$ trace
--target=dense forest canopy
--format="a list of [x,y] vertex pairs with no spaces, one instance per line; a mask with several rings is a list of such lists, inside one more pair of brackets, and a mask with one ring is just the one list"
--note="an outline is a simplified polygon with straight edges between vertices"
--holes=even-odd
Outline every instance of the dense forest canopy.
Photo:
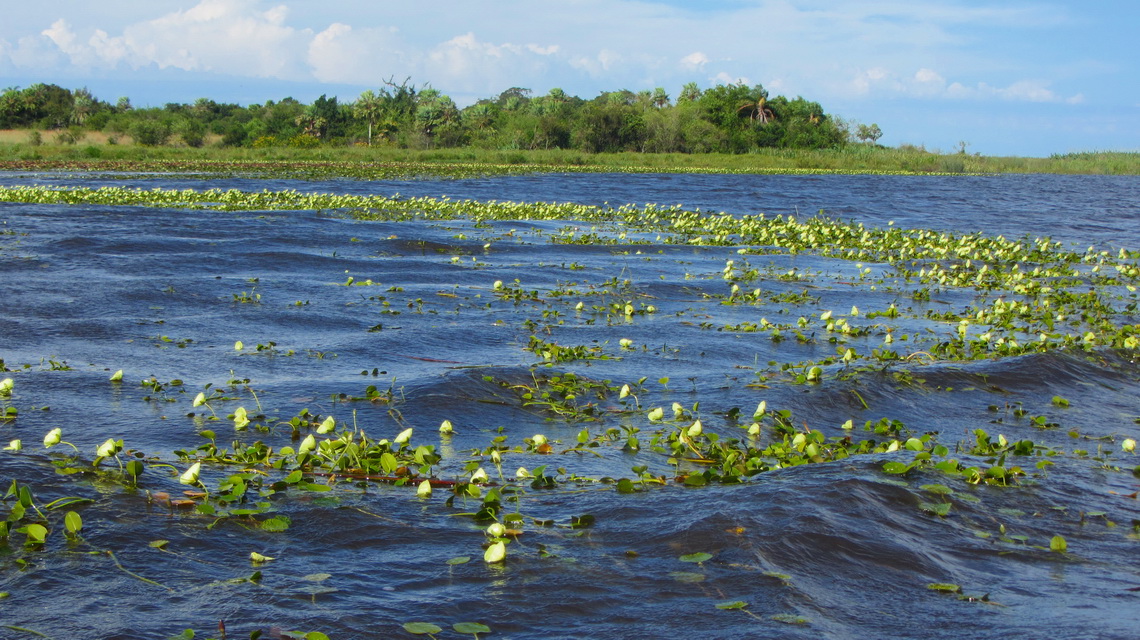
[[60,131],[60,140],[80,140],[87,131],[102,131],[112,143],[125,136],[140,145],[247,146],[393,145],[406,148],[473,147],[492,149],[572,149],[589,152],[703,152],[744,153],[763,147],[816,149],[841,147],[853,138],[873,142],[882,135],[877,125],[850,127],[846,122],[826,113],[819,103],[800,98],[771,97],[761,85],[729,84],[702,90],[694,83],[686,84],[674,99],[665,89],[604,92],[589,101],[556,89],[537,97],[529,89],[514,87],[464,108],[434,88],[389,80],[380,89],[364,91],[355,101],[347,104],[323,95],[309,105],[290,98],[245,106],[200,98],[192,104],[169,103],[159,108],[134,108],[125,96],[113,104],[98,99],[86,89],[69,90],[50,83],[5,89],[0,96],[0,129],[25,128]]

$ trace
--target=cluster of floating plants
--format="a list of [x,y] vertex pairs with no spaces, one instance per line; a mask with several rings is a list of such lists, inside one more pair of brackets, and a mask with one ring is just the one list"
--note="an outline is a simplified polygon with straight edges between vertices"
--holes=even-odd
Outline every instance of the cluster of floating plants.
[[[591,283],[587,269],[564,266],[574,279],[551,286],[529,285],[524,277],[435,293],[461,313],[507,307],[533,313],[519,326],[518,351],[530,359],[530,378],[483,375],[497,402],[582,430],[572,439],[497,433],[484,446],[456,453],[451,441],[457,428],[449,419],[418,443],[424,429],[402,415],[396,384],[333,395],[339,416],[300,411],[288,418],[269,415],[249,380],[232,376],[226,385],[205,385],[195,396],[182,380],[141,379],[143,401],[186,404],[203,442],[168,454],[133,449],[112,437],[86,455],[52,429],[42,440],[57,471],[142,490],[153,505],[208,516],[208,529],[226,523],[272,533],[289,529],[283,496],[365,490],[376,483],[405,487],[417,501],[441,500],[451,514],[468,517],[484,532],[470,543],[489,566],[511,561],[512,548],[529,529],[581,530],[594,524],[591,514],[535,515],[532,497],[551,490],[595,490],[626,494],[752,482],[765,472],[863,457],[879,466],[885,483],[921,477],[917,508],[937,521],[950,515],[955,505],[980,499],[966,489],[980,485],[1007,487],[1046,479],[1055,458],[1090,458],[1090,453],[969,428],[965,437],[917,430],[891,418],[813,427],[762,400],[754,409],[672,404],[669,377],[608,380],[585,372],[628,358],[672,357],[669,345],[652,348],[628,337],[576,343],[566,326],[607,326],[612,334],[645,323],[673,323],[678,329],[752,335],[782,357],[749,365],[749,388],[759,394],[775,385],[847,384],[864,409],[869,408],[855,385],[862,377],[889,377],[899,385],[923,388],[922,368],[937,363],[961,363],[1057,351],[1135,361],[1140,347],[1140,252],[1126,247],[1073,249],[1046,238],[1013,238],[894,227],[874,228],[830,218],[724,214],[659,205],[600,207],[563,203],[533,203],[223,190],[60,189],[18,187],[0,189],[0,202],[253,211],[310,210],[368,221],[464,221],[484,236],[469,243],[488,252],[509,234],[494,235],[483,227],[493,221],[566,221],[571,227],[526,233],[551,243],[604,245],[618,256],[658,259],[677,246],[726,251],[723,269],[688,273],[693,295],[705,307],[666,311],[638,280],[616,276]],[[66,497],[41,506],[29,486],[13,482],[3,500],[9,507],[0,538],[19,539],[31,551],[49,545],[51,531],[60,530],[68,544],[79,544],[84,522],[74,507],[90,500]],[[352,275],[334,283],[387,313],[438,313],[420,291]],[[582,473],[574,462],[624,453],[656,456],[619,474]],[[1136,440],[1101,437],[1094,459],[1105,469],[1122,472]],[[354,402],[385,408],[398,429],[382,435],[357,423]],[[824,301],[831,290],[871,293],[890,303],[828,309]],[[1069,547],[1061,535],[1044,542],[1020,539],[1001,528],[995,540],[1064,555]],[[12,377],[0,381],[0,425],[20,421]],[[1060,425],[1019,406],[992,422],[1002,427],[1007,419],[1046,431]],[[154,344],[193,350],[201,340],[158,335]],[[235,304],[274,304],[252,287],[232,297]],[[279,353],[275,341],[251,348],[233,345],[240,356]],[[433,636],[444,628],[429,622],[408,622],[405,632]],[[441,255],[456,268],[480,268],[475,256]],[[481,623],[456,623],[457,633],[490,633]],[[931,590],[961,594],[958,584],[934,583]],[[780,260],[798,256],[828,259],[803,265]],[[694,552],[680,561],[700,564],[713,556]],[[715,605],[724,610],[747,609],[744,600]],[[779,613],[778,621],[800,624],[808,620]],[[14,439],[4,449],[15,454],[27,448]],[[472,560],[464,555],[447,561],[455,566]],[[121,370],[111,377],[111,385],[124,384]]]

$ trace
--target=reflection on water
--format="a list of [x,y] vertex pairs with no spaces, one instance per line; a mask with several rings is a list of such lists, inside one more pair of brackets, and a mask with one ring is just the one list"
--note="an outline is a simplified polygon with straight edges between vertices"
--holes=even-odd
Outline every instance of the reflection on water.
[[[261,630],[319,630],[334,638],[401,637],[403,622],[435,621],[449,638],[455,622],[487,623],[495,637],[616,637],[882,638],[988,637],[1130,638],[1139,613],[1134,459],[1119,452],[1119,440],[1140,430],[1140,371],[1129,353],[1059,353],[967,363],[914,361],[815,386],[789,384],[777,366],[835,355],[827,340],[771,342],[766,336],[722,329],[764,317],[783,323],[831,309],[917,306],[903,291],[845,285],[853,266],[810,256],[748,256],[758,269],[818,271],[804,304],[720,305],[721,271],[736,250],[652,244],[623,248],[552,244],[544,237],[561,223],[361,223],[309,211],[266,214],[0,204],[2,293],[0,357],[12,372],[18,419],[0,426],[0,441],[22,438],[25,451],[0,455],[0,480],[34,487],[39,504],[72,494],[94,500],[81,508],[84,542],[70,546],[57,529],[42,551],[24,551],[19,533],[0,552],[4,623],[58,637],[167,637],[189,627],[208,638],[223,619],[232,638]],[[392,183],[281,183],[281,188],[522,200],[673,203],[741,213],[826,214],[865,222],[1019,235],[1046,232],[1061,241],[1112,248],[1140,246],[1140,182],[1133,178],[1020,176],[947,178],[574,175]],[[82,475],[58,476],[38,441],[55,426],[89,458],[107,437],[182,469],[173,452],[202,445],[204,427],[216,431],[219,447],[236,438],[296,447],[284,422],[304,408],[389,439],[408,425],[444,455],[440,477],[461,478],[475,459],[497,480],[498,472],[482,452],[497,435],[513,446],[539,432],[558,444],[551,456],[507,452],[501,472],[510,479],[518,466],[565,468],[559,489],[527,492],[503,509],[524,515],[525,525],[502,567],[482,563],[483,525],[459,514],[477,511],[478,500],[418,499],[411,488],[345,481],[327,493],[287,492],[272,497],[274,509],[292,520],[287,532],[271,533],[234,519],[221,522],[147,501],[147,492],[183,490],[161,466],[148,469],[137,491]],[[1019,487],[972,486],[927,467],[901,479],[880,470],[906,453],[879,454],[766,472],[741,485],[686,488],[669,484],[626,495],[600,479],[673,474],[668,457],[652,450],[648,407],[697,404],[706,431],[734,438],[760,399],[834,438],[845,421],[899,420],[916,434],[936,432],[957,459],[982,463],[967,452],[976,428],[1049,447],[1023,463],[1030,474]],[[566,371],[617,386],[647,378],[632,400],[610,393],[593,400],[599,422],[575,421],[522,399],[541,377]],[[222,388],[246,377],[274,427],[268,434],[235,433],[225,415],[254,401],[244,387],[213,407],[223,420],[190,419],[192,398],[207,384]],[[610,358],[543,367],[526,347],[530,337],[599,349]],[[642,449],[575,447],[583,428],[592,437],[641,428]],[[629,318],[590,311],[633,296],[658,312]],[[362,396],[368,384],[392,393],[393,403],[337,401],[338,395]],[[537,295],[501,300],[491,283],[515,281]],[[918,320],[906,329],[918,341],[954,328]],[[950,292],[929,308],[962,310],[971,298]],[[772,275],[756,282],[768,292],[800,292]],[[963,597],[927,589],[932,582],[961,584]],[[265,182],[224,180],[210,186],[266,189]],[[150,378],[185,381],[157,391],[138,384]],[[200,187],[202,182],[146,180],[145,186]],[[946,518],[923,509],[932,500],[952,503]],[[865,353],[883,340],[879,333],[851,343]],[[1056,534],[1068,540],[1068,555],[1047,551]],[[592,514],[594,526],[572,529],[571,517]],[[437,435],[444,418],[456,424],[454,437]],[[208,485],[233,471],[206,468]],[[713,556],[700,564],[679,559],[699,551]],[[251,551],[276,559],[254,567]],[[123,368],[124,385],[106,381]],[[738,600],[745,609],[717,609]]]

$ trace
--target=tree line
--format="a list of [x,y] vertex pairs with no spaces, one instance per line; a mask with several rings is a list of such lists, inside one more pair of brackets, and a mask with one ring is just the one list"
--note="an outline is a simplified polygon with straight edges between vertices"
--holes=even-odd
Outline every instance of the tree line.
[[744,153],[763,147],[816,149],[840,147],[856,140],[873,143],[883,134],[877,125],[853,125],[825,112],[819,103],[799,97],[772,96],[760,85],[726,84],[703,90],[688,82],[673,99],[663,88],[636,92],[625,90],[604,92],[590,100],[572,96],[557,88],[537,97],[529,89],[514,87],[463,108],[435,88],[387,79],[379,89],[365,91],[353,102],[343,103],[323,95],[308,105],[291,98],[244,106],[200,98],[191,104],[169,103],[162,107],[134,108],[125,96],[112,104],[96,98],[88,89],[69,90],[51,83],[9,88],[0,93],[0,129],[28,128],[56,132],[58,141],[80,141],[88,131],[102,131],[112,143],[125,136],[142,145],[182,144],[188,146],[312,147],[324,145],[386,145],[423,149],[467,146],[491,149],[573,149],[588,152],[619,152]]

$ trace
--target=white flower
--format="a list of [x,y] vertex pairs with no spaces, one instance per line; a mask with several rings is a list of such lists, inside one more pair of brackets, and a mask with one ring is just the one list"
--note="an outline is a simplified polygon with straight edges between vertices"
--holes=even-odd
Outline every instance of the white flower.
[[678,402],[672,403],[672,408],[675,418],[678,419],[683,416],[685,411],[683,406]]
[[505,543],[500,540],[490,545],[485,552],[484,559],[486,563],[496,563],[501,562],[505,559],[506,553]]
[[631,390],[628,384],[624,384],[621,388],[619,394],[619,399],[623,399],[629,396],[631,392]]
[[249,422],[247,410],[243,407],[238,407],[234,413],[234,425],[236,429],[242,429],[248,426]]
[[204,392],[199,392],[196,396],[193,401],[193,407],[198,407],[204,405],[206,402],[206,398]]
[[766,401],[767,400],[759,402],[753,416],[757,420],[766,413],[767,404]]
[[653,409],[648,412],[647,416],[650,421],[660,421],[664,415],[664,411],[662,407],[658,407]]
[[0,381],[0,396],[5,396],[10,395],[12,391],[14,386],[14,382],[12,378],[6,378]]
[[109,438],[97,448],[97,456],[103,458],[114,456],[117,450],[116,444],[113,438]]
[[486,532],[487,535],[494,538],[498,538],[504,536],[506,532],[506,527],[501,523],[496,522],[487,527]]
[[43,442],[45,448],[49,448],[61,442],[62,434],[61,428],[54,428],[45,435]]
[[302,441],[298,449],[298,454],[305,454],[316,449],[316,440],[314,434],[309,434]]
[[547,443],[547,438],[542,434],[536,434],[532,437],[532,441],[535,446],[541,446]]
[[198,482],[201,465],[199,462],[196,462],[186,471],[181,475],[179,480],[181,484],[192,485],[196,484]]

